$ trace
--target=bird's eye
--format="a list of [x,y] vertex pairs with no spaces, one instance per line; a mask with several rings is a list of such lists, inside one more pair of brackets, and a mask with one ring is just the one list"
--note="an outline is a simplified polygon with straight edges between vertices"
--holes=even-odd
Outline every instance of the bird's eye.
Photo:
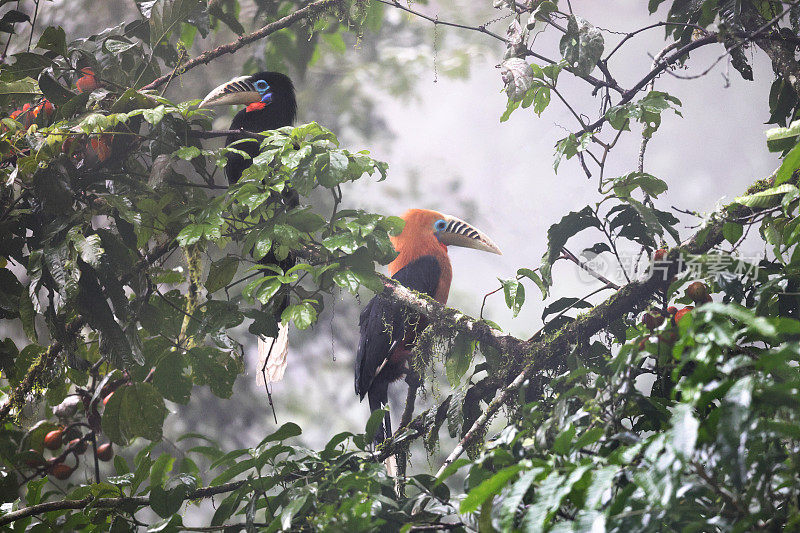
[[258,91],[263,93],[269,89],[269,85],[266,81],[262,80],[259,80],[255,82],[255,86]]
[[447,223],[444,219],[440,219],[436,221],[434,225],[434,229],[437,231],[442,231],[446,229]]

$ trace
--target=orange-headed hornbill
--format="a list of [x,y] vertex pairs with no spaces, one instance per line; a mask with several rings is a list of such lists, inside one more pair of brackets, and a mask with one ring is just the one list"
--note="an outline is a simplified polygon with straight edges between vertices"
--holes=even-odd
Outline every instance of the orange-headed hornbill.
[[[401,284],[411,289],[431,296],[441,303],[446,305],[452,276],[452,271],[447,251],[447,245],[465,247],[500,254],[500,250],[485,234],[458,218],[429,210],[411,209],[404,214],[405,226],[399,235],[391,238],[398,255],[389,266],[390,275]],[[402,304],[378,295],[371,300],[360,315],[360,340],[355,362],[355,391],[362,401],[367,394],[371,411],[375,411],[388,403],[388,385],[406,374],[406,365],[417,338],[427,324],[426,318],[409,310]],[[374,441],[378,443],[391,435],[391,422],[387,411],[383,425],[376,433]]]
[[[292,125],[296,116],[297,107],[293,83],[287,75],[275,72],[260,72],[253,75],[237,77],[215,88],[204,98],[198,107],[243,104],[247,107],[236,114],[230,126],[232,130],[243,130],[256,133]],[[280,321],[281,314],[289,303],[289,291],[281,291],[272,298],[267,307],[279,323],[277,338],[259,338],[258,347],[260,373],[256,376],[259,382],[273,383],[283,378],[288,350],[288,325]],[[260,140],[238,142],[233,148],[247,152],[249,159],[233,152],[228,152],[225,172],[229,183],[237,183],[245,169],[249,167],[260,149]],[[289,210],[300,205],[297,193],[293,188],[286,188],[282,194],[275,194],[273,202],[280,203],[279,209]],[[292,254],[280,261],[271,251],[259,262],[278,266],[285,271],[296,264],[296,257]],[[254,138],[246,134],[230,134],[226,139],[226,146],[243,139]]]

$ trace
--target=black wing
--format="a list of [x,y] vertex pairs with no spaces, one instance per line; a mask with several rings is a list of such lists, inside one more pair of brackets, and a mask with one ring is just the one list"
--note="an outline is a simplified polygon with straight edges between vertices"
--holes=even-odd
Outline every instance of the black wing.
[[[229,152],[226,156],[227,160],[225,171],[228,182],[232,184],[238,181],[244,170],[250,166],[252,162],[252,158],[258,155],[260,146],[258,141],[254,140],[237,144],[234,148],[246,152],[251,157],[247,160],[242,156],[233,152]],[[231,130],[242,129],[250,131],[262,131],[254,129],[247,111],[242,109],[235,116],[230,127]],[[248,136],[239,134],[232,134],[227,136],[226,141],[226,146],[231,144],[236,141],[249,138]]]
[[[395,345],[403,340],[407,315],[402,304],[387,299],[378,295],[371,300],[361,314],[359,323],[361,336],[355,363],[355,392],[362,400],[372,387],[376,377],[376,372],[388,358]],[[437,260],[432,256],[423,256],[402,268],[392,277],[401,284],[413,290],[433,296],[439,282],[441,268]],[[376,400],[385,404],[386,386]],[[370,403],[374,403],[371,394]]]

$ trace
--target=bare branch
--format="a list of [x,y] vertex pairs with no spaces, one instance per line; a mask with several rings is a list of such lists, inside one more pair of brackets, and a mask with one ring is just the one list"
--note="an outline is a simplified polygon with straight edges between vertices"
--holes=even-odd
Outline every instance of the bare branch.
[[160,77],[142,88],[146,90],[156,88],[171,80],[173,76],[182,74],[201,64],[206,64],[222,55],[234,53],[243,47],[291,25],[298,21],[308,19],[327,8],[340,2],[340,0],[317,0],[280,19],[274,21],[251,33],[241,36],[235,41],[204,52],[195,58],[190,60],[179,70]]

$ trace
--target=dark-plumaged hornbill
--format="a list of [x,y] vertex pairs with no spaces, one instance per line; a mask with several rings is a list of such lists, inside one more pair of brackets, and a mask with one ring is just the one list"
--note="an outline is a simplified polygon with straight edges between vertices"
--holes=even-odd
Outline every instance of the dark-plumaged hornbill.
[[[260,72],[253,75],[237,77],[215,88],[204,98],[199,107],[208,107],[220,105],[246,105],[245,109],[237,112],[229,129],[257,133],[292,125],[296,116],[297,107],[293,83],[287,75],[275,72]],[[278,334],[275,338],[261,337],[258,343],[259,362],[257,380],[268,384],[283,379],[288,351],[288,325],[280,321],[281,314],[289,303],[289,291],[281,291],[273,297],[266,307],[279,321]],[[260,150],[260,140],[245,133],[233,133],[226,137],[226,146],[236,143],[233,148],[243,151],[251,157],[247,158],[233,152],[228,152],[225,173],[230,184],[237,182]],[[272,203],[278,209],[287,211],[299,205],[298,193],[288,186],[281,194],[275,193]],[[259,263],[276,265],[285,271],[296,264],[296,257],[292,254],[280,261],[271,251]]]
[[[405,226],[400,234],[391,238],[398,255],[389,266],[390,276],[406,287],[432,297],[442,304],[446,304],[452,277],[452,270],[446,246],[459,246],[500,254],[500,250],[485,234],[458,218],[429,210],[411,209],[404,214]],[[408,373],[409,358],[418,336],[427,325],[427,319],[402,304],[377,294],[360,314],[360,340],[355,362],[355,391],[362,401],[368,395],[371,412],[388,405],[388,385]],[[388,411],[374,438],[376,444],[391,436],[391,422]]]

